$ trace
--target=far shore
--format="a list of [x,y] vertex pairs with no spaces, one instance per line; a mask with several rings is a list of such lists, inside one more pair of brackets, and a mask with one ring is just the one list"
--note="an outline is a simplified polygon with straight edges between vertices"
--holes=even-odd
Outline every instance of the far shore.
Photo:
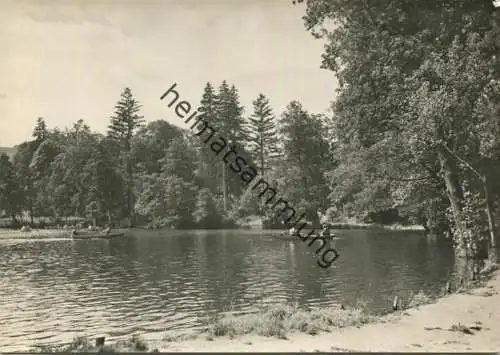
[[[69,238],[70,236],[71,230],[67,229],[47,228],[43,229],[32,229],[28,231],[21,231],[20,229],[4,228],[0,228],[0,239],[33,239],[56,238]],[[394,231],[422,231],[425,229],[421,226],[417,225],[412,226],[394,225],[357,224],[349,224],[332,224],[332,230],[355,229],[384,229]],[[251,228],[249,229],[241,229],[255,232],[262,231],[270,232],[275,231],[282,231],[279,229],[273,229]],[[172,230],[176,232],[189,231],[194,231],[197,229],[188,229],[184,230]],[[139,227],[139,229],[154,231],[156,229],[147,229]],[[210,231],[218,231],[218,229],[213,229]],[[220,229],[224,231],[228,229]],[[239,229],[231,229],[235,231]],[[120,229],[127,229],[125,228],[117,228]]]
[[[71,233],[72,229],[57,229],[53,228],[51,229],[32,229],[28,231],[23,231],[19,229],[0,228],[0,240],[5,239],[66,239],[71,238]],[[121,228],[115,228],[122,231],[127,229]]]
[[379,224],[357,223],[332,223],[331,225],[332,229],[384,229],[391,230],[420,231],[424,231],[425,229],[422,225],[403,225],[399,224],[385,225]]
[[[20,229],[0,228],[0,239],[30,239],[53,238],[69,238],[71,230],[67,229],[48,228],[44,229],[32,229],[28,231],[21,231]],[[382,229],[396,231],[424,231],[423,227],[419,225],[410,225],[406,226],[402,225],[381,225],[357,223],[344,223],[340,224],[331,224],[333,230],[356,229]],[[267,230],[260,228],[255,228],[243,229],[241,230],[257,231],[282,231],[279,229],[271,229]],[[191,231],[187,229],[185,230],[175,230],[176,232]],[[145,229],[153,231],[156,229]],[[219,229],[214,229],[210,231],[216,231]],[[138,229],[144,229],[144,228],[139,227]],[[228,229],[220,229],[224,231]],[[127,229],[125,228],[117,228],[120,229]]]
[[2,228],[0,231],[0,239],[30,239],[53,238],[69,238],[70,236],[71,230],[53,229],[32,229],[28,231],[22,231],[19,229],[7,229]]

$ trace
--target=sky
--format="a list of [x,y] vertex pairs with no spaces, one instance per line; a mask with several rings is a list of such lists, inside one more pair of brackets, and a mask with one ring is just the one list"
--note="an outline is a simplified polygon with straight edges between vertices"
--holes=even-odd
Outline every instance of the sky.
[[158,98],[175,82],[181,98],[197,107],[206,81],[218,86],[224,80],[238,88],[246,115],[251,115],[251,102],[261,93],[267,95],[275,112],[278,116],[290,101],[299,100],[308,111],[316,113],[327,112],[334,98],[337,82],[333,73],[319,68],[324,44],[306,31],[301,18],[305,11],[303,6],[292,5],[289,0],[86,0],[44,1],[0,0],[0,132],[0,147],[14,146],[30,138],[37,117],[44,117],[49,127],[69,127],[79,119],[84,119],[95,131],[105,132],[115,105],[123,89],[128,86],[143,107],[141,113],[147,121],[163,119],[174,124],[184,127],[173,111]]

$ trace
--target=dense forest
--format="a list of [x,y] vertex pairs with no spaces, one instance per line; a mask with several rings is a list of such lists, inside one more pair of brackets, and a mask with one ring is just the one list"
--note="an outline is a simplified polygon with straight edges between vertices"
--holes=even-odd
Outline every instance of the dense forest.
[[[69,129],[48,128],[44,118],[38,118],[34,126],[33,139],[18,146],[17,151],[11,160],[4,154],[0,159],[1,207],[15,224],[20,224],[20,215],[27,213],[29,222],[39,216],[52,217],[54,223],[66,224],[67,218],[77,216],[103,224],[121,224],[176,228],[229,228],[245,224],[246,217],[262,215],[267,227],[279,226],[279,221],[261,206],[255,195],[196,135],[161,120],[147,123],[141,115],[141,106],[129,88],[125,88],[115,106],[106,135],[94,132],[83,120],[79,120]],[[291,102],[278,121],[268,98],[261,93],[254,101],[251,111],[247,116],[241,104],[237,88],[224,81],[216,88],[208,82],[201,95],[201,101],[198,109],[218,132],[239,147],[238,151],[254,163],[255,168],[290,198],[298,201],[298,207],[313,211],[324,211],[328,206],[328,185],[324,174],[331,166],[330,147],[325,133],[326,120],[305,111],[299,102]]]
[[433,2],[418,0],[381,0],[377,1],[355,0],[297,0],[306,5],[305,26],[316,38],[322,38],[326,43],[321,67],[336,72],[340,87],[333,108],[332,129],[338,166],[329,173],[331,198],[350,213],[362,211],[385,211],[395,207],[397,212],[425,224],[431,231],[452,236],[458,255],[479,256],[487,252],[491,258],[495,258],[496,245],[495,212],[500,190],[500,39],[500,11],[491,0],[446,0]]
[[[423,224],[428,232],[451,237],[458,252],[469,256],[488,255],[494,259],[496,240],[495,221],[500,191],[500,50],[499,12],[489,0],[428,2],[404,0],[372,1],[369,6],[365,0],[307,0],[305,19],[306,30],[325,42],[322,67],[336,73],[339,85],[330,116],[309,113],[298,101],[292,101],[280,115],[274,114],[270,98],[260,93],[250,109],[241,106],[238,89],[224,80],[218,87],[208,82],[201,93],[199,110],[220,135],[230,140],[253,161],[255,168],[299,211],[306,212],[311,222],[317,225],[320,213],[333,222],[347,219],[375,223]],[[22,213],[27,212],[30,217],[48,216],[62,223],[71,215],[108,223],[177,228],[226,228],[244,225],[248,217],[260,215],[266,227],[280,226],[279,221],[224,163],[192,133],[162,121],[146,122],[141,115],[141,105],[126,87],[115,106],[107,134],[96,133],[81,119],[65,130],[47,127],[43,118],[37,118],[31,141],[22,143],[11,160],[5,155],[0,156],[0,208],[17,224]]]

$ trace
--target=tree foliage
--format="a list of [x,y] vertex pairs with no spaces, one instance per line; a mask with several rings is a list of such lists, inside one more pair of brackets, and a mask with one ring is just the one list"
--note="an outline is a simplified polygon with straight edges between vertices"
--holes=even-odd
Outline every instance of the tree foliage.
[[[382,210],[395,207],[409,218],[427,223],[428,227],[444,226],[437,216],[449,215],[448,224],[453,233],[457,251],[475,255],[481,244],[484,221],[470,222],[476,208],[491,210],[493,206],[486,196],[488,191],[497,191],[489,181],[498,167],[498,141],[499,35],[495,9],[491,1],[444,1],[440,2],[406,1],[378,1],[310,0],[306,2],[305,26],[317,37],[326,40],[322,66],[336,72],[340,86],[334,106],[335,131],[340,150],[353,159],[344,159],[330,174],[331,198],[352,211]],[[489,250],[495,250],[494,225],[490,225]]]

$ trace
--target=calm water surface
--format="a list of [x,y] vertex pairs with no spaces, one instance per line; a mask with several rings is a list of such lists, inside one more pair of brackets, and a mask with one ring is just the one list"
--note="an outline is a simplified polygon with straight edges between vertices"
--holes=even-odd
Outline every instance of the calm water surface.
[[59,344],[69,342],[75,335],[90,336],[103,335],[112,340],[140,333],[147,339],[160,339],[168,332],[182,332],[202,329],[208,316],[231,309],[238,313],[252,312],[268,304],[294,302],[312,307],[339,304],[354,305],[360,300],[373,311],[382,313],[388,310],[395,294],[404,299],[421,289],[432,294],[441,292],[444,284],[453,272],[453,256],[449,247],[438,240],[413,232],[363,231],[346,230],[336,232],[341,237],[335,244],[342,256],[328,269],[322,269],[315,262],[313,250],[303,243],[275,240],[269,233],[242,231],[186,232],[161,232],[135,231],[120,239],[79,241],[63,240],[16,241],[0,240],[0,351],[26,350],[36,344]]

